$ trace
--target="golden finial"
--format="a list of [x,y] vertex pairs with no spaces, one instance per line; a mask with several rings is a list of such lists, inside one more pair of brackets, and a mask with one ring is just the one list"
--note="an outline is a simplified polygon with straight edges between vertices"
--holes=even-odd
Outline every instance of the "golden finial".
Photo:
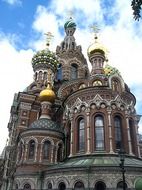
[[46,44],[48,48],[50,45],[50,43],[54,36],[53,36],[51,32],[48,32],[43,35],[46,35]]

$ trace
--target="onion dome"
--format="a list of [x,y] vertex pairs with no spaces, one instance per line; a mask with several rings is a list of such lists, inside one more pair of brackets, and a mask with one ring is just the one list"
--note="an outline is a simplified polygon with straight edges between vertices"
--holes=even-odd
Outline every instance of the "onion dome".
[[98,43],[98,38],[96,35],[95,40],[96,41],[89,46],[87,52],[89,57],[90,56],[93,54],[98,52],[99,53],[100,53],[105,56],[105,55],[107,51],[105,47],[99,42]]
[[76,28],[76,24],[71,17],[67,22],[66,20],[66,23],[64,25],[65,30],[68,28],[74,28],[75,29]]
[[59,132],[63,132],[63,128],[55,122],[50,119],[44,118],[40,118],[40,119],[33,122],[29,127],[30,128],[37,129],[41,128],[39,129],[46,129]]
[[46,101],[53,103],[56,97],[55,93],[54,92],[51,87],[50,83],[48,83],[47,88],[41,91],[39,97],[39,99],[41,102]]
[[104,69],[104,72],[106,76],[111,76],[115,74],[119,75],[121,78],[121,75],[118,69],[107,64]]
[[47,48],[48,49],[46,49],[39,51],[33,56],[32,61],[33,70],[35,71],[36,70],[39,68],[43,68],[45,69],[50,68],[54,71],[56,71],[58,63],[57,57],[56,57],[55,53],[54,53]]

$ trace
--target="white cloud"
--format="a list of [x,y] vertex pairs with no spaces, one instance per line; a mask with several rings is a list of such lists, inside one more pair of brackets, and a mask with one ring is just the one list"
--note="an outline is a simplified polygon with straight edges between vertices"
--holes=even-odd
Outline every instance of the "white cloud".
[[1,0],[11,5],[22,5],[22,1],[20,0]]
[[0,68],[1,66],[0,73],[0,80],[1,94],[0,103],[1,107],[0,112],[1,117],[0,120],[1,131],[0,135],[0,139],[2,139],[0,146],[0,153],[5,145],[6,139],[8,137],[8,133],[7,126],[9,120],[10,114],[10,108],[13,101],[14,93],[16,93],[20,91],[23,91],[26,86],[27,84],[27,86],[31,83],[33,79],[32,78],[33,74],[31,64],[30,64],[33,53],[32,49],[26,50],[22,50],[18,51],[14,48],[13,44],[11,44],[9,39],[5,36],[6,37],[3,36],[0,40]]

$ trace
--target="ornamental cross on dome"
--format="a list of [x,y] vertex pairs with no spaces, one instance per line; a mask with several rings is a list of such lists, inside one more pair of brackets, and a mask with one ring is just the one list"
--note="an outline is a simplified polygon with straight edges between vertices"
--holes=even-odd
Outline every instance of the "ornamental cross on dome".
[[49,48],[50,44],[50,43],[54,36],[53,36],[51,32],[48,32],[43,35],[46,35],[46,44]]
[[97,25],[93,25],[90,27],[93,31],[95,40],[98,38],[98,34],[100,30],[98,26]]

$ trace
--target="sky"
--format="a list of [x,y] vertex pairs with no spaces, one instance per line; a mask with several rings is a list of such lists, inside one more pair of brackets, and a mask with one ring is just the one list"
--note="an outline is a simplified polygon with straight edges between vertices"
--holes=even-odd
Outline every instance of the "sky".
[[[77,45],[81,45],[85,56],[87,59],[87,48],[92,43],[93,37],[91,26],[96,25],[98,26],[100,30],[99,39],[108,51],[108,63],[112,66],[116,67],[120,72],[124,80],[130,88],[132,93],[136,96],[137,102],[135,107],[138,115],[142,115],[142,73],[141,69],[142,61],[142,20],[136,22],[133,18],[130,0],[53,0],[0,0],[0,88],[1,86],[0,100],[0,153],[5,146],[8,135],[7,123],[8,124],[10,116],[10,110],[13,100],[14,94],[24,90],[33,80],[33,72],[31,62],[32,57],[35,52],[44,48],[45,46],[45,33],[51,32],[54,36],[50,47],[52,51],[56,51],[56,46],[60,44],[64,37],[64,24],[69,17],[69,12],[72,12],[72,16],[77,25],[77,28],[75,34]],[[139,132],[142,133],[142,118],[139,124]]]

